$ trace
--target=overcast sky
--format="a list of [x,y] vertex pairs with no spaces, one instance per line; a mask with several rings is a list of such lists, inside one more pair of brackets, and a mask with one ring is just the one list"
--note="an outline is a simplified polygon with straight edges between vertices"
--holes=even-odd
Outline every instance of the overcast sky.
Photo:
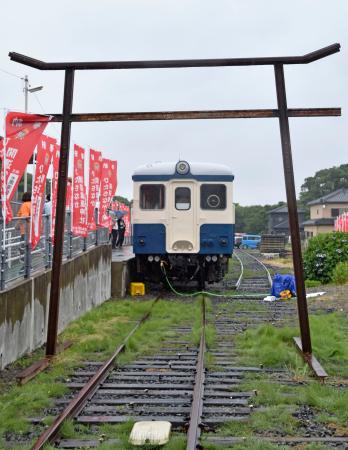
[[[336,42],[342,45],[342,52],[306,66],[287,66],[285,72],[289,107],[343,107],[343,118],[291,118],[291,133],[297,190],[306,176],[312,176],[317,170],[348,162],[347,141],[348,120],[346,116],[348,68],[347,58],[348,38],[348,2],[344,0],[209,0],[136,0],[61,0],[52,2],[15,0],[1,2],[0,51],[0,107],[19,111],[24,109],[23,83],[19,78],[28,74],[31,86],[44,85],[43,91],[29,97],[29,111],[37,113],[62,113],[63,72],[42,72],[11,62],[7,56],[10,50],[49,62],[81,60],[139,60],[301,55]],[[118,194],[132,197],[131,174],[135,167],[146,162],[176,160],[218,162],[230,165],[235,175],[235,201],[244,205],[274,203],[285,198],[279,131],[277,119],[235,120],[219,120],[73,124],[72,140],[80,145],[101,150],[104,156],[118,160],[119,168]],[[99,112],[214,109],[276,108],[273,67],[243,68],[208,68],[77,72],[75,80],[74,112]],[[51,124],[46,133],[59,138],[60,126]],[[4,70],[18,76],[8,75]]]

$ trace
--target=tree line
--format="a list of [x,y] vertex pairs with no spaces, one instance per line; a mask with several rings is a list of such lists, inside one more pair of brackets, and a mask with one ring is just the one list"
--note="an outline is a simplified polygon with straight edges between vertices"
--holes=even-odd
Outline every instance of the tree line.
[[[298,208],[303,208],[309,217],[309,210],[307,203],[313,200],[321,197],[341,188],[348,188],[348,163],[342,165],[320,170],[316,172],[313,176],[305,178],[304,182],[301,186],[298,202]],[[268,213],[269,211],[285,204],[285,202],[280,201],[276,204],[272,205],[260,205],[244,206],[237,204],[235,206],[235,214],[236,232],[240,232],[260,234],[267,231],[268,219]]]
[[[348,164],[342,164],[342,165],[320,170],[316,172],[313,176],[306,178],[301,186],[298,202],[298,207],[306,210],[308,215],[309,208],[307,207],[307,203],[314,199],[319,198],[343,187],[348,188]],[[254,233],[257,234],[267,231],[268,219],[268,212],[280,206],[286,205],[284,201],[280,201],[275,204],[244,206],[237,203],[235,206],[236,220],[236,232]],[[129,206],[131,202],[125,197],[117,195],[114,199],[119,201]],[[28,172],[28,190],[31,191],[32,175]],[[23,179],[19,187],[19,191],[23,191]]]

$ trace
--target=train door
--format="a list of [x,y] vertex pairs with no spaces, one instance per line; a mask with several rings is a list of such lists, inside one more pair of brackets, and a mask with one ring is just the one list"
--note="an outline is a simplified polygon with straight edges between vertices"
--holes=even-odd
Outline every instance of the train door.
[[167,240],[166,244],[168,253],[197,253],[199,250],[199,246],[197,217],[197,185],[193,182],[173,181],[170,183],[168,204],[169,210],[169,223],[167,229]]

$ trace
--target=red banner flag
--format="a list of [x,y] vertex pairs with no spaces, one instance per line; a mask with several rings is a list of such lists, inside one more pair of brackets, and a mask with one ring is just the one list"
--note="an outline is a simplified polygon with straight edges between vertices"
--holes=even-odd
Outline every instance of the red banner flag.
[[52,214],[51,227],[51,231],[52,243],[54,239],[55,221],[56,214],[57,198],[58,183],[59,173],[59,169],[60,149],[60,145],[56,144],[53,152],[52,159],[53,172],[52,176],[51,187]]
[[[6,116],[6,141],[5,145],[6,151],[5,158],[3,158],[5,165],[5,178],[2,182],[2,186],[6,186],[6,198],[8,203],[13,198],[26,167],[33,153],[36,146],[50,119],[49,117],[37,115],[14,112],[9,112]],[[7,221],[11,219],[7,213]],[[2,192],[3,199],[5,192]]]
[[95,210],[98,199],[99,193],[101,175],[102,157],[101,152],[90,149],[89,170],[89,181],[88,204],[88,221],[87,219],[88,226],[88,230],[92,231],[96,229],[95,214]]
[[100,189],[100,197],[99,220],[99,224],[104,227],[110,228],[111,224],[111,218],[107,211],[110,206],[112,199],[115,194],[117,186],[117,161],[114,161],[107,159],[102,158],[102,163],[101,182]]
[[84,161],[85,153],[84,149],[75,144],[74,147],[74,166],[73,189],[73,222],[72,229],[74,234],[80,236],[87,236],[87,209],[86,192],[84,176]]
[[38,147],[35,172],[35,178],[32,190],[31,221],[31,237],[32,249],[35,249],[40,239],[42,226],[42,212],[45,201],[45,188],[47,175],[51,161],[56,145],[56,140],[50,137],[42,135]]
[[[4,221],[4,222],[8,222],[12,220],[12,210],[11,205],[8,199],[6,197],[6,202],[4,202],[5,196],[5,189],[4,191],[5,184],[4,179],[5,181],[5,170],[4,163],[2,163],[1,174],[0,178],[1,186],[1,195],[2,217]],[[4,140],[1,136],[0,138],[0,157],[1,161],[3,160]]]

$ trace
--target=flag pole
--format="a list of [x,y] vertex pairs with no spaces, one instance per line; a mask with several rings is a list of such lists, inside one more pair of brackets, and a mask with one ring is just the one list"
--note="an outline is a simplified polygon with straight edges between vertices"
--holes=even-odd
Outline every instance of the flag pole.
[[[34,148],[33,157],[33,170],[32,177],[31,192],[32,198],[33,196],[33,189],[35,186],[36,179],[37,165],[37,146],[35,151],[35,149]],[[31,208],[30,221],[29,241],[29,244],[33,243],[32,242],[32,237],[33,217],[33,208]],[[33,198],[31,200],[31,205],[33,205]],[[41,141],[42,137],[41,137],[39,142]],[[37,204],[36,206],[36,211],[37,209]],[[36,144],[39,145],[39,144],[40,143]]]
[[5,235],[6,231],[6,227],[7,205],[7,198],[6,167],[6,150],[7,144],[6,121],[7,111],[8,110],[4,109],[4,117],[3,126],[4,130],[3,147],[3,165],[2,170],[3,168],[2,187],[2,193],[3,199],[2,197],[3,202],[2,206],[3,224],[3,251],[5,251],[5,247],[6,237]]

